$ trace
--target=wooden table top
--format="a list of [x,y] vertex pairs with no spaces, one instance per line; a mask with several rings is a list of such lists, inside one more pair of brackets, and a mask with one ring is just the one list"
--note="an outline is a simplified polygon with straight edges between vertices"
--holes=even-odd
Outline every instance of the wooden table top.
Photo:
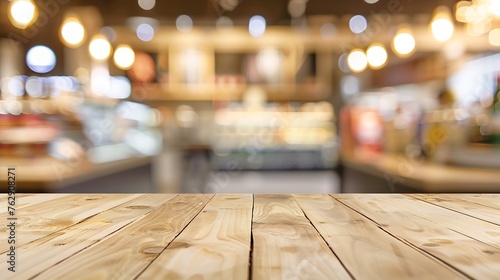
[[[423,194],[405,195],[397,194],[273,195],[153,194],[17,194],[16,261],[16,272],[8,272],[5,260],[0,262],[1,273],[15,279],[169,279],[439,279],[500,279],[500,195],[489,194],[429,195]],[[7,196],[3,193],[0,197],[0,213],[2,221],[8,221]],[[4,258],[9,249],[9,243],[1,241],[0,250]],[[1,226],[1,234],[6,237],[7,227]]]

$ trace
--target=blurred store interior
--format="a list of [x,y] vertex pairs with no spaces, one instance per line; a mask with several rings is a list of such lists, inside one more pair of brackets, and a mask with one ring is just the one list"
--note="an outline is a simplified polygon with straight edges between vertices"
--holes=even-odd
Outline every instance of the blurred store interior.
[[[293,193],[386,192],[500,192],[500,0],[446,1],[412,0],[193,0],[185,1],[163,0],[0,0],[0,170],[16,167],[17,192],[58,192]],[[6,174],[0,174],[0,182],[6,182]]]

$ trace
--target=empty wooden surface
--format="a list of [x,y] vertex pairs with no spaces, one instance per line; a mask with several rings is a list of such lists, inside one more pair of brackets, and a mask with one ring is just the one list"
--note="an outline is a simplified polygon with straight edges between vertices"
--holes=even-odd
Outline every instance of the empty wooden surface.
[[[500,279],[500,195],[488,194],[415,194],[411,195],[393,194],[284,195],[134,194],[65,194],[55,195],[25,194],[17,196],[16,261],[16,272],[7,271],[6,254],[9,246],[3,237],[0,250],[5,259],[0,264],[2,279],[342,279]],[[1,209],[7,208],[6,195],[0,195]],[[0,211],[0,217],[7,222],[7,211]],[[7,226],[0,228],[1,236],[7,236]]]

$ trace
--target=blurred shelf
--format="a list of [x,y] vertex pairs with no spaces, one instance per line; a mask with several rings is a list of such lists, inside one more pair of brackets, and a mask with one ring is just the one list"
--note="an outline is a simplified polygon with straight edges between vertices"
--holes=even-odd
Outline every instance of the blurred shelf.
[[325,100],[328,96],[328,91],[325,86],[318,84],[303,84],[299,85],[293,84],[265,85],[252,84],[248,85],[244,84],[233,84],[227,85],[205,84],[190,85],[184,84],[147,84],[143,85],[133,85],[132,94],[129,100],[133,101],[146,103],[151,102],[193,101],[217,101],[222,100],[235,101],[242,100],[246,91],[250,88],[255,87],[261,88],[267,95],[267,101],[281,101],[279,102],[293,101],[304,102]]
[[49,142],[55,139],[59,134],[59,129],[53,125],[39,125],[28,127],[24,126],[14,127],[0,127],[0,143],[7,144],[13,144],[44,143]]
[[354,169],[366,174],[385,179],[387,187],[396,183],[411,187],[420,192],[444,192],[448,193],[461,192],[500,192],[500,174],[497,169],[491,168],[489,169],[459,166],[454,166],[430,162],[420,162],[417,160],[408,158],[403,155],[380,154],[375,156],[355,155],[342,155],[341,160],[342,164],[347,168]]
[[[14,166],[20,171],[17,178],[18,184],[18,190],[22,192],[56,192],[60,189],[69,186],[79,184],[103,177],[151,164],[153,157],[146,157],[130,156],[124,159],[101,163],[94,163],[85,157],[74,160],[64,161],[48,156],[42,156],[38,157],[27,158],[15,157],[0,157],[1,162],[0,167],[5,168],[8,166]],[[6,183],[5,178],[0,178],[0,183]]]

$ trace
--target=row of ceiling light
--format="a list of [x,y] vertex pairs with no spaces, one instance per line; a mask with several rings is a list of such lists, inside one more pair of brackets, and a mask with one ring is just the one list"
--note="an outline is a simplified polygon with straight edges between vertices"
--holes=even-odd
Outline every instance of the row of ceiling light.
[[[471,1],[461,1],[456,4],[456,20],[466,23],[469,35],[479,35],[489,32],[490,44],[495,45],[500,45],[500,29],[492,29],[493,24],[500,18],[500,0],[475,0]],[[366,69],[368,65],[373,69],[378,69],[386,65],[388,54],[383,44],[374,43],[368,47],[366,52],[358,48],[351,51],[347,58],[347,64],[351,71],[360,72]],[[440,6],[435,9],[430,25],[431,32],[436,40],[440,42],[448,41],[454,33],[453,19],[449,8],[445,6]],[[14,26],[21,28],[25,28],[33,23],[37,18],[38,11],[32,0],[11,0],[9,18]],[[67,47],[79,47],[86,39],[85,29],[79,20],[74,17],[69,17],[64,22],[60,31],[61,40]],[[410,27],[406,25],[399,28],[392,41],[392,49],[399,57],[409,57],[415,50],[416,44]],[[106,60],[111,56],[112,48],[104,28],[102,34],[95,35],[91,40],[89,46],[89,53],[94,60]],[[114,62],[120,69],[127,69],[134,63],[134,52],[128,45],[119,45],[114,54]],[[266,19],[258,14],[250,18],[248,28],[251,35],[255,37],[261,37],[266,31]],[[135,25],[137,38],[144,41],[151,41],[154,35],[154,24],[145,22]],[[355,34],[361,34],[367,29],[368,23],[365,17],[356,14],[349,20],[349,28]],[[180,32],[188,32],[192,29],[193,23],[192,19],[186,15],[180,15],[176,21],[176,26]],[[323,38],[334,36],[336,29],[333,24],[326,24],[319,30]],[[151,10],[155,5],[155,0],[138,0],[139,6],[145,10]],[[225,21],[225,26],[233,26],[229,18],[222,17]],[[368,4],[374,4],[377,0],[365,0]],[[300,0],[301,4],[305,5],[306,0]]]

